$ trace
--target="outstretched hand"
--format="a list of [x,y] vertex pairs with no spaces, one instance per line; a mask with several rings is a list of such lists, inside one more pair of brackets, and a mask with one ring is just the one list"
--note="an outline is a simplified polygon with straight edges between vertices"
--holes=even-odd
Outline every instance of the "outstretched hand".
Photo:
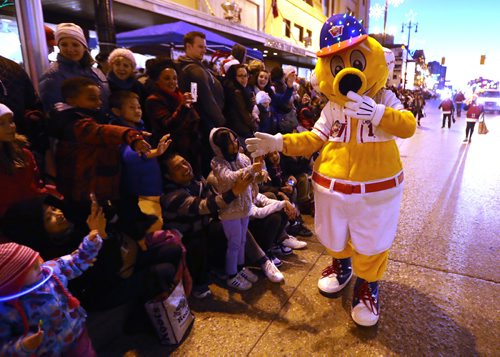
[[172,139],[170,139],[170,134],[165,134],[160,140],[156,149],[157,155],[160,156],[166,151],[171,144],[172,143]]
[[283,138],[281,134],[272,135],[270,134],[260,132],[256,132],[254,138],[247,138],[245,141],[248,151],[251,152],[251,156],[255,158],[256,157],[263,156],[270,152],[279,151],[281,152],[283,149]]
[[90,196],[91,202],[91,211],[87,219],[87,224],[91,233],[88,238],[91,240],[95,240],[97,231],[102,238],[107,238],[106,229],[106,219],[102,207],[98,203],[95,194],[91,193]]

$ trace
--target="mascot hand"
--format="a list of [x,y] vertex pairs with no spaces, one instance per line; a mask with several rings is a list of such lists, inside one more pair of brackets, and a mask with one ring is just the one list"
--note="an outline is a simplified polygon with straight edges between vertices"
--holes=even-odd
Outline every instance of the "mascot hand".
[[362,96],[352,91],[348,91],[347,97],[352,101],[348,101],[345,105],[344,113],[349,117],[358,119],[363,120],[371,121],[374,125],[378,125],[384,113],[385,109],[385,105],[377,104],[373,99],[368,96]]
[[256,132],[254,138],[249,138],[245,140],[247,147],[248,151],[252,153],[251,156],[255,158],[256,157],[262,156],[268,153],[276,151],[283,151],[283,139],[281,134],[271,135],[266,133]]

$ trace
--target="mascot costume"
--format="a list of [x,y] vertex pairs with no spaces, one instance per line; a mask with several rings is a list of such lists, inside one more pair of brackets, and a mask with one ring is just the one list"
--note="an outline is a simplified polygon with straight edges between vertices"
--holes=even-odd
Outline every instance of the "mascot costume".
[[315,228],[317,236],[332,257],[332,264],[324,269],[317,286],[323,294],[333,294],[342,290],[348,283],[354,273],[357,277],[354,288],[351,315],[354,321],[360,326],[373,326],[379,321],[379,282],[385,272],[388,260],[388,251],[394,239],[398,221],[404,179],[399,151],[394,138],[410,138],[416,130],[416,122],[412,113],[406,110],[393,92],[384,89],[388,74],[388,70],[383,48],[376,40],[368,36],[362,25],[353,17],[346,14],[337,14],[330,17],[322,27],[315,75],[321,92],[329,99],[312,131],[282,135],[256,133],[254,138],[247,139],[247,147],[254,158],[273,151],[279,151],[290,156],[308,156],[319,150],[319,155],[315,162],[312,177],[315,201]]

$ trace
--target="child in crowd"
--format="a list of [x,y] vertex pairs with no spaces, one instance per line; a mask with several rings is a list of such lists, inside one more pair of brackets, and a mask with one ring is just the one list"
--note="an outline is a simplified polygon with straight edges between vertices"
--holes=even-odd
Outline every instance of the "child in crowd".
[[0,356],[51,355],[92,357],[96,355],[85,327],[86,313],[76,298],[72,296],[66,288],[68,280],[75,278],[92,265],[102,244],[101,235],[105,238],[104,230],[105,220],[101,209],[94,201],[91,214],[88,218],[88,223],[91,230],[78,249],[71,254],[44,263],[38,252],[28,247],[14,243],[0,244],[0,312],[2,317],[0,321]]
[[[129,145],[121,144],[122,171],[121,182],[122,193],[131,196],[139,196],[139,207],[143,213],[156,216],[159,219],[149,228],[148,232],[153,232],[161,229],[163,225],[160,197],[162,193],[162,177],[159,164],[156,158],[162,155],[167,149],[172,142],[168,133],[160,139],[157,149],[153,149],[144,155],[140,155],[133,150]],[[138,96],[136,93],[128,91],[118,91],[113,93],[110,98],[110,107],[115,118],[111,123],[117,125],[135,129],[141,131],[145,128],[142,119],[142,111]]]
[[[226,255],[226,273],[228,277],[227,282],[228,286],[241,290],[248,290],[258,280],[257,276],[244,266],[246,237],[252,203],[252,189],[250,185],[246,190],[227,206],[221,209],[219,213],[224,232],[228,241]],[[210,134],[210,142],[215,155],[211,162],[211,166],[217,181],[217,191],[222,194],[232,188],[238,177],[250,173],[254,175],[262,173],[262,162],[257,162],[253,164],[247,156],[239,152],[240,146],[235,132],[227,128],[213,128]]]
[[57,174],[56,182],[59,192],[64,195],[68,218],[78,225],[85,225],[84,221],[89,211],[90,203],[88,199],[90,192],[94,192],[98,200],[111,200],[119,198],[120,162],[118,153],[120,144],[130,145],[134,151],[145,154],[149,152],[150,146],[144,139],[142,132],[131,128],[109,125],[98,124],[96,120],[101,103],[100,96],[100,89],[93,81],[83,77],[76,77],[64,81],[61,91],[66,104],[53,113],[50,122],[50,134],[58,140],[55,155]]
[[254,109],[254,113],[258,116],[259,120],[258,131],[268,133],[275,133],[278,131],[278,127],[277,120],[274,115],[271,106],[271,98],[267,92],[263,91],[259,91],[256,95],[256,105]]
[[[298,190],[298,182],[297,178],[289,173],[289,171],[282,160],[279,152],[272,152],[266,155],[266,165],[270,179],[270,182],[261,185],[261,192],[273,192],[279,200],[288,200],[295,205],[297,204]],[[303,220],[299,212],[295,219],[290,220],[290,225],[287,229],[287,232],[292,235],[298,235],[308,237],[312,236],[312,232],[308,228],[303,225]],[[305,175],[305,180],[307,183],[307,175]],[[303,188],[302,182],[300,187]]]

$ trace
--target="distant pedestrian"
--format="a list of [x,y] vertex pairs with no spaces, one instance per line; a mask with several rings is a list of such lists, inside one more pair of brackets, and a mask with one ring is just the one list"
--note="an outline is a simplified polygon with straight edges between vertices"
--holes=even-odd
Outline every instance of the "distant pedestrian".
[[454,112],[454,106],[452,101],[450,98],[446,98],[439,104],[438,108],[442,110],[442,116],[443,114],[442,121],[442,127],[440,128],[444,128],[445,126],[446,119],[448,119],[448,129],[449,127],[450,129],[451,125],[452,116]]
[[484,107],[477,104],[477,97],[478,96],[474,95],[470,100],[466,102],[464,106],[464,110],[467,110],[466,115],[466,119],[467,123],[466,128],[466,134],[465,138],[463,142],[471,143],[471,139],[476,123],[482,119],[484,122]]
[[457,116],[458,118],[461,117],[461,112],[463,103],[465,99],[465,97],[461,90],[455,95],[454,100],[456,108]]

